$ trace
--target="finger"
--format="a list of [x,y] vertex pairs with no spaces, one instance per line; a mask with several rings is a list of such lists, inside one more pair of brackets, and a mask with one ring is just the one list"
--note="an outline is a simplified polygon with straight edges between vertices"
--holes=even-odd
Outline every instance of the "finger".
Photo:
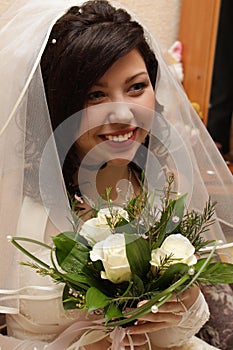
[[183,301],[188,300],[190,296],[189,290],[184,292],[183,292],[177,295],[178,296],[174,296],[167,302],[172,302]]
[[168,313],[161,313],[159,312],[155,314],[153,313],[149,313],[145,315],[138,318],[139,323],[136,323],[134,324],[138,326],[146,322],[159,323],[163,322],[174,325],[178,324],[181,321],[182,317],[182,313],[176,313],[172,312]]
[[[147,350],[148,348],[148,346],[146,345],[142,345],[144,346],[134,346],[134,350]],[[131,350],[130,346],[125,346],[125,350]]]
[[200,289],[196,286],[192,286],[184,292],[178,295],[178,296],[177,300],[182,303],[183,303],[186,309],[188,309],[194,304],[198,297],[200,293]]
[[177,295],[173,296],[170,300],[172,301],[176,300],[185,302],[185,301],[189,300],[192,295],[195,296],[199,295],[200,289],[197,285],[193,285],[183,292],[182,292]]
[[[148,348],[148,346],[146,345],[142,345],[144,346],[134,346],[134,350],[147,350]],[[130,346],[126,346],[125,349],[126,350],[131,350]]]
[[146,322],[137,326],[131,326],[125,329],[130,335],[134,334],[133,335],[146,333],[150,333],[166,328],[174,326],[166,322],[155,322],[157,323],[150,322]]
[[183,313],[187,311],[187,310],[183,302],[181,301],[174,301],[172,302],[168,302],[162,305],[158,308],[158,312],[163,313]]
[[[145,335],[146,334],[134,334],[130,335],[132,341],[135,347],[136,346],[143,346],[148,343],[148,341]],[[130,346],[130,342],[129,338],[126,333],[126,337],[125,335],[123,342],[124,346]]]
[[[172,313],[181,314],[185,312],[187,310],[183,302],[175,300],[176,301],[169,301],[162,305],[156,310],[156,305],[155,304],[151,309],[152,313],[158,313],[156,312],[165,313]],[[137,306],[139,307],[146,303],[148,301],[140,301]],[[154,312],[153,309],[155,309],[155,310]],[[155,308],[153,307],[155,306]]]

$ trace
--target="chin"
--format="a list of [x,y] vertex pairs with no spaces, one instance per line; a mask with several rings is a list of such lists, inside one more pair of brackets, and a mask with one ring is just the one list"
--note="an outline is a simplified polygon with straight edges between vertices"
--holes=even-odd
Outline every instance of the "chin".
[[132,161],[128,159],[116,158],[118,159],[113,159],[109,161],[108,160],[108,165],[119,167],[126,166]]

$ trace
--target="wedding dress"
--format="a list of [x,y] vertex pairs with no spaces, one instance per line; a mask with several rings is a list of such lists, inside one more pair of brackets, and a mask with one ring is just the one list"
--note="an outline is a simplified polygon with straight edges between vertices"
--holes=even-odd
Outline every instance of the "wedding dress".
[[[50,32],[54,24],[71,6],[82,5],[83,1],[79,0],[18,0],[1,16],[0,47],[0,103],[1,107],[0,130],[0,296],[0,312],[7,315],[8,336],[0,336],[0,350],[64,350],[68,340],[93,328],[93,324],[77,311],[64,311],[61,302],[62,286],[53,284],[48,278],[39,276],[29,268],[18,264],[26,259],[8,241],[7,236],[25,236],[40,240],[48,240],[50,233],[45,237],[50,221],[55,222],[58,232],[70,229],[66,219],[71,213],[56,149],[52,141],[52,150],[46,164],[46,173],[51,180],[42,191],[52,201],[43,206],[32,199],[25,198],[24,172],[28,171],[25,153],[29,146],[31,138],[38,140],[37,150],[29,148],[29,153],[35,156],[37,165],[43,159],[45,146],[52,133],[50,120],[40,68],[40,59],[49,37]],[[216,210],[216,222],[206,237],[227,242],[221,226],[227,229],[229,241],[232,240],[233,219],[232,214],[233,200],[232,196],[233,182],[232,176],[199,118],[190,104],[182,87],[176,80],[165,63],[156,39],[151,36],[148,30],[144,28],[148,43],[154,51],[159,64],[159,72],[155,90],[156,108],[163,106],[160,129],[158,117],[150,132],[169,149],[168,153],[157,154],[158,163],[154,162],[155,156],[153,144],[149,144],[149,151],[147,173],[152,188],[161,188],[161,178],[156,179],[157,170],[154,166],[159,163],[160,168],[172,169],[176,165],[175,170],[179,175],[177,191],[181,193],[188,193],[188,206],[201,212],[210,194],[218,203]],[[193,336],[208,317],[208,311],[201,294],[195,304],[185,313],[179,326],[153,335],[152,343],[167,347],[180,344],[181,339],[185,343],[181,350],[205,350],[213,348]],[[41,175],[37,166],[31,170],[31,184],[36,198],[40,188]],[[98,334],[104,336],[97,321],[95,325]],[[86,334],[81,340],[89,339],[89,334]],[[34,251],[39,254],[44,252]]]

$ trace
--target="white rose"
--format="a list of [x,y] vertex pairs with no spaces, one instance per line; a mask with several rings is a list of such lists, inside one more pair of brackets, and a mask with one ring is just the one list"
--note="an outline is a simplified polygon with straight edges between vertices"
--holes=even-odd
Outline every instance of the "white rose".
[[197,260],[196,256],[194,255],[195,251],[194,247],[187,238],[180,234],[172,234],[165,239],[160,248],[153,250],[151,254],[151,260],[150,262],[152,266],[160,267],[161,261],[167,256],[171,256],[172,261],[169,261],[170,264],[174,264],[180,262],[188,265],[192,265],[196,264]]
[[112,234],[103,241],[96,243],[90,253],[90,259],[93,261],[101,260],[103,264],[105,271],[100,272],[103,279],[107,279],[115,283],[120,283],[126,281],[128,281],[131,275],[131,272],[128,260],[126,254],[125,239],[123,234]]
[[111,235],[111,230],[109,226],[105,224],[100,224],[98,218],[92,218],[84,223],[80,231],[80,235],[84,237],[87,241],[90,246],[92,246],[97,242],[103,240],[110,235]]
[[[83,225],[80,231],[80,235],[84,237],[87,241],[90,246],[92,246],[96,243],[103,240],[108,237],[111,233],[111,229],[109,225],[108,224],[106,217],[112,218],[111,217],[111,216],[109,208],[104,208],[99,210],[97,217],[87,220]],[[111,209],[114,217],[119,218],[119,216],[123,216],[126,220],[128,219],[128,215],[126,211],[120,207],[114,207]]]

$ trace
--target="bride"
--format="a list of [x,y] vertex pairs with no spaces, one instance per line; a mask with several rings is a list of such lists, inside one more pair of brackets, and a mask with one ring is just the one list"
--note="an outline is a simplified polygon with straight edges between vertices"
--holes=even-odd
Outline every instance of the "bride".
[[[233,225],[230,213],[232,199],[229,193],[233,184],[231,176],[209,136],[191,106],[182,88],[173,77],[164,61],[155,38],[132,15],[107,1],[51,0],[18,0],[1,19],[3,28],[0,34],[1,79],[0,162],[0,181],[1,195],[0,228],[1,239],[0,252],[0,312],[6,314],[7,336],[0,336],[0,348],[4,350],[62,349],[133,349],[137,350],[154,349],[215,349],[194,336],[209,317],[208,307],[198,287],[192,287],[177,300],[173,299],[162,306],[157,313],[150,313],[142,317],[136,324],[125,329],[117,329],[110,335],[94,327],[93,319],[78,310],[65,311],[61,304],[62,287],[20,265],[19,261],[26,260],[7,242],[7,235],[31,237],[51,244],[51,237],[61,231],[69,231],[70,198],[77,195],[80,199],[80,209],[86,218],[93,204],[107,187],[112,187],[111,200],[120,206],[139,191],[142,171],[145,172],[147,189],[162,188],[168,170],[176,173],[176,191],[188,194],[189,207],[201,211],[209,195],[220,203],[216,211],[216,223],[206,237],[226,241],[220,223],[232,229]],[[43,250],[38,250],[32,245],[29,249],[44,259],[48,259]]]

